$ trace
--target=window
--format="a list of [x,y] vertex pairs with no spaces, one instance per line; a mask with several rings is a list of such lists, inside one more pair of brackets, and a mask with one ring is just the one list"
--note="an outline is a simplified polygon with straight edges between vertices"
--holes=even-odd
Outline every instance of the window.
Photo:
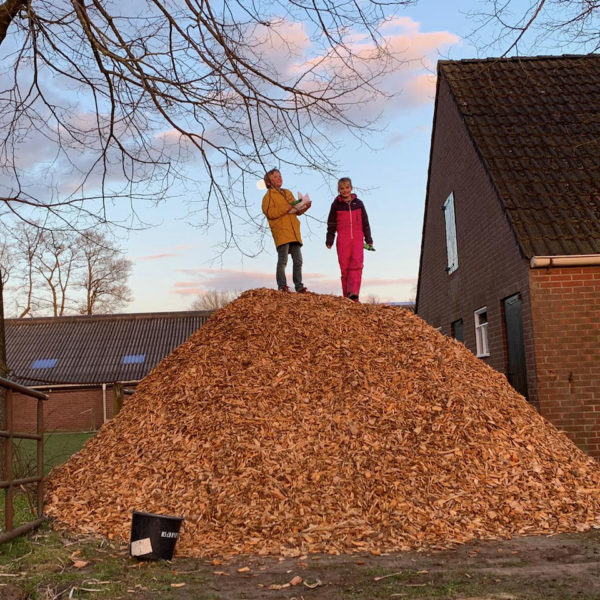
[[451,323],[451,334],[453,338],[459,341],[464,343],[463,320],[459,319]]
[[447,265],[446,269],[449,274],[453,273],[458,267],[456,227],[454,201],[453,192],[448,197],[443,206],[445,218],[447,253]]
[[489,356],[488,328],[487,306],[474,311],[475,321],[476,343],[476,349],[477,357],[485,357]]
[[122,359],[122,364],[141,364],[145,362],[145,354],[140,354],[138,355],[124,355]]
[[50,369],[54,367],[57,363],[57,359],[38,359],[34,361],[31,365],[30,369]]

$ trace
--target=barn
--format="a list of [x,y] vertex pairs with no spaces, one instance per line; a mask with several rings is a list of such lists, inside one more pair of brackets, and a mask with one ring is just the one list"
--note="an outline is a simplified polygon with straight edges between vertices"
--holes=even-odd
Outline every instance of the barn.
[[[131,391],[159,362],[197,330],[210,318],[212,311],[188,311],[127,314],[5,319],[5,331],[9,379],[48,394],[44,416],[46,431],[95,431],[119,409],[124,393]],[[32,431],[36,422],[36,400],[15,394],[14,429],[18,431]]]

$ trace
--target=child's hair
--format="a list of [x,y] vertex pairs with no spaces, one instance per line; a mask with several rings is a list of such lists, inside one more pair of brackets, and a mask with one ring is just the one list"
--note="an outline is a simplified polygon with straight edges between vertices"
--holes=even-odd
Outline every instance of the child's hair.
[[341,184],[348,183],[352,186],[352,182],[350,177],[343,177],[338,180],[338,191]]
[[273,173],[280,172],[278,168],[274,168],[265,173],[265,174],[263,179],[267,189],[271,188],[271,184],[270,177]]

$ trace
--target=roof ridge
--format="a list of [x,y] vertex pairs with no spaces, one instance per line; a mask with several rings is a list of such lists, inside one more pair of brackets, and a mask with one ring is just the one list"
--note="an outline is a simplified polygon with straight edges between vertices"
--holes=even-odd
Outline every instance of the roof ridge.
[[89,322],[103,320],[134,320],[160,318],[170,318],[211,315],[214,311],[210,310],[192,310],[190,311],[174,311],[139,313],[124,313],[104,314],[82,315],[74,315],[35,317],[11,318],[6,318],[4,323],[12,325],[56,322],[77,321],[85,321]]
[[595,58],[600,59],[600,53],[589,53],[587,54],[573,54],[551,55],[516,56],[504,57],[471,58],[454,60],[449,59],[439,60],[437,65],[442,65],[462,63],[462,64],[477,63],[511,62],[547,60],[572,59],[583,59],[587,58],[591,59]]

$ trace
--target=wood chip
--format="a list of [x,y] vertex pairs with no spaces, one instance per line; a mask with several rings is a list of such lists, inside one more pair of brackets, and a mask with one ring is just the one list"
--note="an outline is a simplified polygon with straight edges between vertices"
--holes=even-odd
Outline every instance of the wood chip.
[[139,385],[116,418],[104,425],[79,453],[52,471],[47,485],[46,511],[59,529],[129,540],[132,510],[185,516],[175,555],[209,558],[249,554],[294,557],[309,553],[389,552],[423,548],[444,549],[469,540],[578,531],[600,526],[600,466],[545,420],[508,384],[504,376],[486,365],[458,342],[442,335],[411,312],[399,307],[353,303],[337,296],[281,293],[262,289],[248,291],[213,315],[205,325],[165,359]]

